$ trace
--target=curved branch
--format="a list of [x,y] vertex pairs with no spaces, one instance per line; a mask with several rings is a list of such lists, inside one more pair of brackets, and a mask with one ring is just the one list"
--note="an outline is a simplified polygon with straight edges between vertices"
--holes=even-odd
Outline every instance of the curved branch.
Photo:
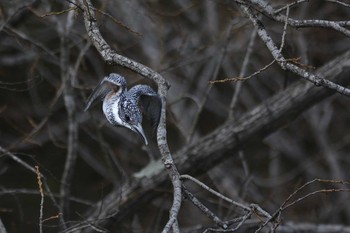
[[166,98],[169,85],[165,79],[161,75],[150,68],[135,61],[120,55],[113,50],[104,39],[101,34],[95,19],[92,3],[88,0],[80,0],[79,2],[84,11],[84,23],[90,39],[105,61],[110,64],[120,65],[136,72],[143,76],[152,80],[158,84],[158,91],[162,104],[161,114],[159,124],[157,130],[157,141],[159,150],[162,156],[162,160],[172,181],[174,192],[173,204],[170,211],[170,217],[168,222],[163,231],[164,232],[168,232],[177,220],[177,216],[180,208],[182,199],[181,182],[179,177],[179,173],[175,165],[170,152],[167,141],[166,124]]

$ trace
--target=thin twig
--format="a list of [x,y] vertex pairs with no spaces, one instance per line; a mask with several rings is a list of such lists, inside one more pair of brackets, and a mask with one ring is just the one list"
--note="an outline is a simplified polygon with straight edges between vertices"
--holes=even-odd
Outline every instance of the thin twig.
[[[253,47],[255,43],[256,35],[257,35],[256,30],[253,30],[251,34],[250,38],[243,62],[240,70],[239,77],[243,77],[245,76],[248,65],[251,55],[253,51]],[[229,109],[229,113],[228,120],[233,119],[234,115],[234,111],[242,85],[242,82],[238,82],[235,87],[234,92],[230,105]]]
[[232,82],[245,81],[253,77],[254,77],[267,69],[271,66],[276,62],[274,59],[273,61],[266,65],[262,68],[256,71],[248,76],[244,77],[237,77],[229,78],[218,80],[214,80],[210,81],[210,84],[215,84],[219,83]]
[[317,178],[307,182],[298,188],[291,194],[289,196],[283,203],[280,208],[281,210],[286,208],[288,202],[302,190],[308,186],[316,182],[325,183],[337,184],[350,185],[350,182],[339,180],[327,180]]
[[102,14],[103,15],[104,15],[110,19],[116,24],[135,34],[140,37],[144,36],[142,35],[143,34],[132,29],[128,26],[123,23],[122,21],[118,20],[115,18],[110,14],[104,11],[100,10],[96,8],[94,8],[94,10]]
[[350,189],[325,189],[317,190],[313,192],[311,192],[299,198],[292,202],[289,201],[296,196],[299,192],[303,190],[310,185],[316,182],[324,183],[337,184],[350,185],[350,182],[339,180],[331,180],[319,179],[317,178],[315,179],[307,182],[300,187],[298,188],[291,194],[288,197],[276,211],[268,218],[266,220],[256,231],[256,232],[260,232],[268,223],[275,219],[286,209],[294,205],[299,202],[304,200],[304,199],[317,194],[324,193],[345,192],[350,192]]
[[289,8],[295,7],[295,6],[305,2],[309,2],[309,0],[297,0],[297,1],[290,3],[276,10],[275,13],[278,14],[285,10]]
[[252,212],[248,212],[242,217],[234,219],[234,222],[239,222],[234,228],[222,229],[211,228],[207,228],[203,233],[216,232],[234,232],[238,230],[246,221],[246,220],[250,218],[252,214]]
[[[232,232],[238,230],[252,214],[254,208],[253,208],[244,215],[242,217],[236,218],[232,220],[227,221],[223,221],[215,214],[210,210],[194,196],[191,192],[187,190],[187,189],[183,184],[183,191],[187,198],[198,208],[209,218],[218,226],[222,229],[217,229],[209,228],[203,232],[211,231],[226,232]],[[229,228],[229,226],[238,222],[238,224],[233,228]],[[188,175],[184,175],[185,178]]]
[[195,178],[189,175],[184,174],[186,175],[180,175],[180,179],[186,179],[190,180],[206,190],[211,193],[225,201],[238,207],[246,211],[250,211],[252,209],[240,203],[236,202],[220,193],[212,189],[206,185],[202,182]]
[[318,191],[311,192],[303,196],[288,204],[284,206],[281,210],[282,211],[292,206],[301,201],[302,201],[307,198],[314,195],[322,193],[327,193],[344,192],[350,192],[350,189],[322,189],[320,190],[316,190]]
[[344,6],[350,8],[350,4],[345,3],[337,0],[324,0],[327,2],[339,4],[339,5]]
[[70,11],[74,11],[78,8],[76,6],[72,6],[74,7],[71,7],[67,9],[61,11],[55,12],[49,12],[45,14],[40,16],[42,18],[49,16],[58,15],[64,14],[70,12]]
[[306,71],[293,64],[292,64],[285,59],[265,29],[262,23],[255,14],[252,9],[245,5],[241,4],[240,3],[240,7],[243,13],[251,20],[258,34],[261,39],[265,44],[269,50],[273,57],[284,70],[288,70],[309,81],[313,83],[317,86],[322,86],[338,92],[346,96],[350,96],[350,89],[340,85],[316,75]]
[[209,218],[219,226],[223,229],[227,229],[228,227],[228,225],[224,222],[216,215],[204,205],[183,185],[183,191],[186,197],[199,209]]
[[[20,194],[24,194],[26,195],[30,194],[33,195],[37,195],[41,193],[37,190],[29,189],[2,189],[0,192],[0,196],[5,195],[12,194],[16,194],[16,195]],[[70,201],[92,207],[94,204],[93,202],[79,198],[71,196],[69,197]],[[51,195],[54,197],[60,197],[60,195],[58,194],[50,194],[46,192],[42,193],[46,196],[50,196]],[[44,177],[41,173],[40,175],[42,176],[41,179],[44,185]]]
[[279,50],[280,54],[282,52],[285,42],[286,33],[287,33],[288,20],[287,20],[289,16],[289,9],[291,9],[287,6],[286,14],[286,18],[283,30],[281,44]]
[[[218,55],[213,57],[217,60],[215,66],[213,70],[213,80],[216,80],[218,75],[227,51],[227,49],[230,43],[229,43],[233,35],[232,30],[235,23],[235,19],[232,19],[229,25],[226,30],[226,37],[225,42],[221,48]],[[202,112],[206,102],[207,102],[208,97],[212,87],[210,84],[206,89],[204,96],[200,103],[199,107],[194,119],[190,130],[188,139],[188,143],[192,143],[194,132],[195,134],[195,129],[197,125],[199,118],[199,117]],[[209,83],[211,82],[210,80]]]
[[40,194],[41,198],[40,204],[40,208],[39,223],[39,232],[42,233],[43,233],[42,225],[43,221],[43,215],[44,199],[44,194],[42,186],[41,175],[40,171],[39,170],[39,166],[35,166],[37,176],[37,180]]
[[248,213],[244,215],[239,223],[236,227],[231,230],[233,231],[237,231],[246,221],[246,220],[250,218],[252,214],[252,212],[248,212]]
[[0,152],[7,155],[13,160],[21,165],[30,171],[36,174],[36,169],[31,166],[23,160],[18,157],[9,151],[0,146]]

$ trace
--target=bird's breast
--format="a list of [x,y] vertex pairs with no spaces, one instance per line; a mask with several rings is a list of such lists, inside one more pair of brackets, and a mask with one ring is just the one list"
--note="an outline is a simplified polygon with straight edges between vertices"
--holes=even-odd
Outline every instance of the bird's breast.
[[123,125],[119,115],[119,106],[120,98],[115,98],[115,96],[107,95],[104,100],[103,103],[103,111],[108,121],[112,124],[116,126],[121,125]]

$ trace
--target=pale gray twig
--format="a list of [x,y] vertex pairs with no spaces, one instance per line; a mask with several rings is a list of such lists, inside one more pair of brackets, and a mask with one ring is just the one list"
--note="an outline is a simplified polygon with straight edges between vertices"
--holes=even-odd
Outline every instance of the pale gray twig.
[[253,11],[246,5],[240,4],[240,9],[241,7],[243,13],[251,20],[258,34],[261,39],[265,44],[269,50],[273,57],[284,70],[288,70],[309,81],[313,83],[317,86],[322,86],[331,89],[340,93],[347,96],[350,96],[350,89],[323,78],[319,75],[316,75],[305,70],[291,63],[285,59],[279,50],[276,46],[274,42],[265,29],[261,21],[257,17]]
[[42,233],[43,233],[43,224],[42,226],[43,220],[43,216],[44,200],[44,194],[42,186],[41,175],[40,171],[38,166],[34,167],[36,168],[37,180],[40,194],[41,198],[40,205],[39,224],[39,232]]
[[[227,47],[228,47],[233,34],[232,31],[233,27],[236,22],[235,19],[232,19],[226,31],[226,35],[225,42],[220,49],[220,50],[217,56],[215,56],[216,61],[214,69],[212,72],[212,80],[216,80],[220,70],[222,63],[227,51]],[[206,89],[203,99],[200,102],[200,104],[191,128],[188,139],[188,143],[192,143],[193,135],[195,131],[195,127],[197,126],[198,120],[201,113],[202,112],[208,97],[212,87],[212,85],[209,85]]]
[[191,192],[187,190],[187,189],[183,184],[183,191],[186,197],[198,208],[209,218],[216,224],[222,228],[223,229],[227,229],[228,227],[227,223],[226,223],[223,221],[209,209],[196,198]]
[[[250,38],[245,55],[243,61],[242,65],[240,70],[239,77],[244,77],[246,73],[247,67],[253,51],[253,47],[255,43],[256,35],[257,35],[256,30],[253,30],[251,34]],[[228,119],[233,119],[234,115],[234,109],[236,105],[240,91],[242,86],[242,82],[238,82],[235,87],[233,96],[230,104],[229,111]]]
[[238,207],[246,211],[250,211],[251,210],[249,207],[235,201],[212,189],[206,185],[202,182],[195,178],[189,175],[185,175],[187,174],[183,175],[180,175],[180,179],[186,179],[190,180],[198,185],[209,192],[220,198],[225,201]]

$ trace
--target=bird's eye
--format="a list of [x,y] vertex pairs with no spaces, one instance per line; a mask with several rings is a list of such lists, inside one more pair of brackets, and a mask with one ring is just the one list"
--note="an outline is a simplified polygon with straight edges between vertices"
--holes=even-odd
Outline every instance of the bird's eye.
[[130,122],[130,117],[127,115],[125,115],[125,120],[127,123]]

